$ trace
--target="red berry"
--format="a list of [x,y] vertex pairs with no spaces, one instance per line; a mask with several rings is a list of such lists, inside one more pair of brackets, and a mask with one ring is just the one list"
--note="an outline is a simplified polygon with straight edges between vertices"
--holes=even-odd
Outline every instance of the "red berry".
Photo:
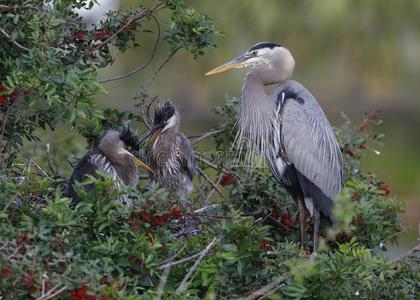
[[147,216],[146,214],[144,218],[146,222],[150,222],[150,217],[147,213]]
[[361,149],[366,149],[366,145],[363,143],[364,144],[360,144],[358,147]]
[[235,180],[235,177],[233,173],[225,173],[222,177],[219,183],[222,187],[227,186],[233,184]]
[[382,190],[383,191],[385,195],[389,194],[391,191],[390,187],[387,184],[383,183],[378,185],[378,189]]
[[108,31],[104,30],[99,30],[95,32],[95,39],[102,39],[108,36]]
[[349,148],[347,151],[347,154],[351,157],[355,156],[356,154],[355,150],[353,148]]
[[360,201],[361,197],[361,194],[359,193],[357,193],[352,196],[352,200],[357,202]]
[[361,132],[367,130],[369,126],[368,122],[366,122],[362,123],[363,124],[359,127],[359,131]]
[[4,267],[1,272],[1,276],[2,278],[6,278],[10,276],[12,273],[12,269],[9,267]]

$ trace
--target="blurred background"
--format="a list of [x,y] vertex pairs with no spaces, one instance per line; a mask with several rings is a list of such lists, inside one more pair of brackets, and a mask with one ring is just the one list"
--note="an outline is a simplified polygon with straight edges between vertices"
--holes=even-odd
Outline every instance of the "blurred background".
[[[416,225],[420,220],[420,19],[420,0],[393,1],[371,0],[325,0],[321,1],[271,0],[260,1],[250,0],[231,0],[227,1],[187,1],[193,8],[212,17],[223,34],[216,38],[217,47],[207,50],[206,55],[195,60],[186,51],[179,51],[159,74],[151,87],[150,92],[173,100],[181,111],[183,130],[188,134],[201,132],[218,124],[210,109],[223,103],[227,96],[239,96],[245,71],[239,70],[213,77],[205,77],[203,73],[243,52],[253,44],[264,41],[274,42],[289,48],[296,60],[295,79],[304,84],[319,101],[333,125],[339,126],[343,122],[342,113],[348,115],[356,124],[361,121],[365,112],[378,108],[383,112],[384,124],[371,130],[385,133],[384,146],[379,150],[381,154],[368,153],[363,162],[363,168],[375,173],[389,184],[397,200],[403,202],[406,211],[402,216],[403,221],[411,227],[403,236],[401,251],[415,243]],[[103,84],[110,94],[98,97],[99,106],[136,111],[134,97],[148,80],[158,65],[167,57],[169,50],[162,40],[153,61],[146,69],[128,78]],[[141,48],[130,50],[122,56],[116,53],[114,66],[101,71],[98,76],[99,80],[125,73],[144,63],[151,54],[155,37],[153,33],[140,33]],[[138,6],[140,1],[117,0],[99,1],[99,5],[91,11],[80,11],[88,24],[97,22],[104,11],[111,9],[126,9]],[[145,26],[156,32],[154,22]],[[162,30],[170,24],[162,21]]]

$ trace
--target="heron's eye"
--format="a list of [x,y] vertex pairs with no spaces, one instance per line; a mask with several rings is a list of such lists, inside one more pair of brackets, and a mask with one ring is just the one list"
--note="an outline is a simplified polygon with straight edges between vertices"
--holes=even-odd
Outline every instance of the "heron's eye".
[[256,50],[254,50],[251,52],[253,56],[257,56],[258,55],[258,51]]

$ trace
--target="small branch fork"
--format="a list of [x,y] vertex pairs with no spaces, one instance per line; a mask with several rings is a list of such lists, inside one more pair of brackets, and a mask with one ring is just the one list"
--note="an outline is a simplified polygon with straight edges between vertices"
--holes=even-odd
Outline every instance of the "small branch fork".
[[194,264],[183,279],[176,291],[178,293],[180,293],[187,289],[190,283],[194,277],[196,273],[196,271],[202,260],[205,256],[219,241],[219,239],[215,237],[207,246],[205,249],[200,252],[198,257]]

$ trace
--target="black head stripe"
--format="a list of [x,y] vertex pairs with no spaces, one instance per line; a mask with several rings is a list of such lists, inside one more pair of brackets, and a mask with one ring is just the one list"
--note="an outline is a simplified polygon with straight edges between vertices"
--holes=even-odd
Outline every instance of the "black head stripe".
[[264,42],[263,42],[255,45],[248,50],[248,52],[255,50],[261,49],[263,48],[267,48],[272,49],[276,47],[280,47],[282,46],[274,43]]
[[154,121],[154,125],[156,125],[161,124],[165,122],[174,115],[175,111],[175,107],[173,105],[170,101],[167,101],[164,105],[163,107],[158,110],[155,111]]
[[138,150],[140,146],[140,141],[138,137],[132,129],[131,131],[131,128],[127,126],[124,126],[120,131],[120,139],[124,142],[126,146],[130,147],[134,150]]

